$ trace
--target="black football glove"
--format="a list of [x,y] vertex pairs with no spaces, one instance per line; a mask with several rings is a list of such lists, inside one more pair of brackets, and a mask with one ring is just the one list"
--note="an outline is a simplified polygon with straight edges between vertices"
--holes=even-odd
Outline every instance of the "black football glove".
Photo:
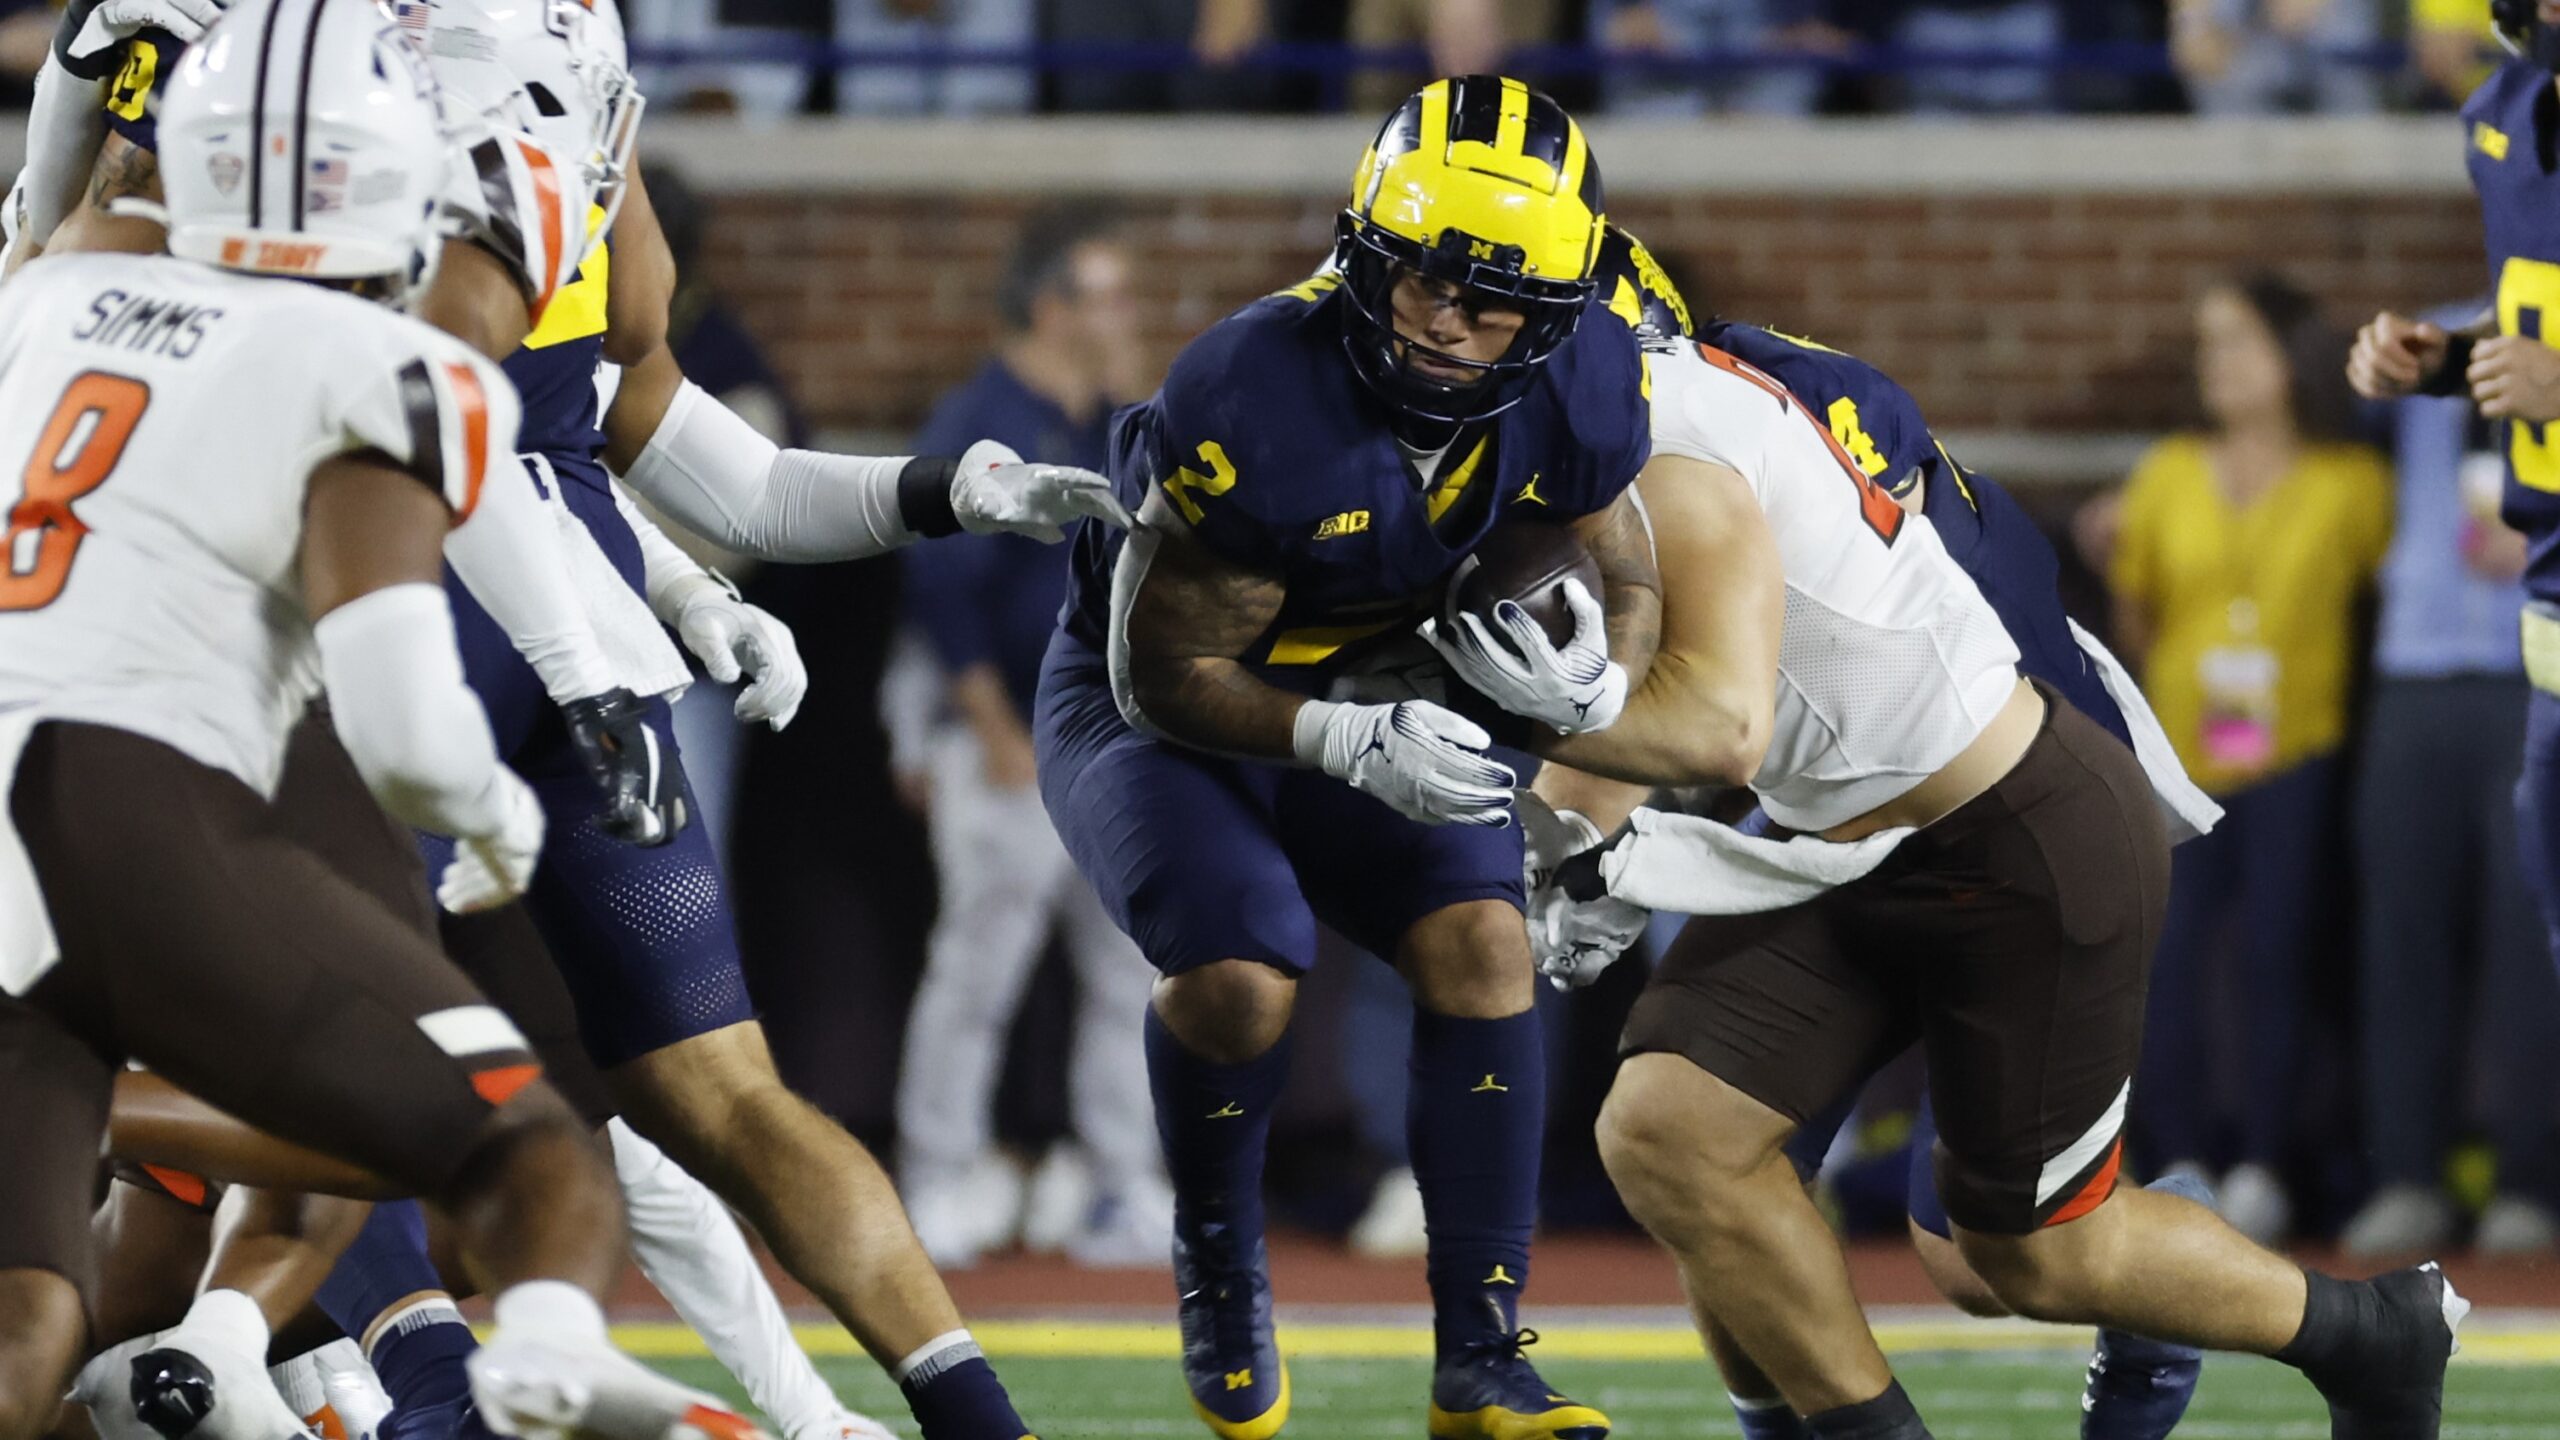
[[613,837],[643,847],[667,844],[688,822],[680,771],[646,723],[646,704],[627,688],[618,688],[560,706],[571,738],[606,801],[601,825]]

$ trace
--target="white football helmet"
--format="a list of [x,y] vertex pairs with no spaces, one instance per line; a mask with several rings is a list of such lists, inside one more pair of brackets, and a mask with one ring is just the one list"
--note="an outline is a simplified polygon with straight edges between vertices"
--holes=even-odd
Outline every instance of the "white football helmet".
[[644,100],[630,74],[624,29],[614,0],[393,0],[392,9],[402,27],[418,39],[453,111],[473,113],[495,126],[527,133],[580,175],[589,200],[604,211],[590,237],[609,231],[624,194]]
[[441,248],[436,212],[453,154],[441,121],[435,81],[380,8],[343,0],[240,0],[186,52],[160,108],[158,153],[172,254],[226,268],[310,279],[387,279],[395,304],[423,289]]

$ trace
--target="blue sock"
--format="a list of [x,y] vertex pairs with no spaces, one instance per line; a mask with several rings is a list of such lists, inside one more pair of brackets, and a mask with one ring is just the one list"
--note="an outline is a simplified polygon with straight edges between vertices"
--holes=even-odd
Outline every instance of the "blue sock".
[[1805,1418],[1805,1429],[1818,1440],[1929,1440],[1929,1432],[1897,1379],[1883,1393],[1867,1402],[1826,1411]]
[[1783,1400],[1749,1401],[1729,1394],[1742,1440],[1814,1440],[1813,1433]]
[[1529,1245],[1537,1214],[1545,1106],[1546,1070],[1542,1030],[1535,1010],[1496,1020],[1451,1017],[1416,1009],[1407,1117],[1413,1169],[1422,1194],[1430,1240],[1427,1271],[1434,1304],[1436,1351],[1444,1361],[1468,1344],[1502,1338],[1516,1329],[1516,1306],[1528,1277]]
[[[381,1440],[449,1440],[487,1435],[472,1407],[464,1359],[477,1348],[477,1340],[449,1300],[412,1309],[376,1334],[367,1355],[396,1406],[379,1431]],[[443,1291],[444,1282],[429,1257],[423,1212],[416,1201],[379,1203],[316,1295],[317,1304],[347,1335],[361,1339],[398,1302],[424,1291]]]
[[927,1347],[926,1356],[903,1363],[897,1378],[924,1440],[1029,1440],[1031,1433],[975,1341],[960,1333],[959,1338]]
[[1151,1008],[1144,1021],[1145,1051],[1158,1131],[1176,1201],[1177,1227],[1196,1251],[1204,1241],[1228,1241],[1225,1254],[1202,1256],[1214,1265],[1249,1254],[1264,1234],[1263,1167],[1271,1119],[1288,1070],[1291,1041],[1286,1035],[1263,1056],[1235,1065],[1220,1065],[1199,1057],[1182,1044]]
[[[2084,1392],[2081,1434],[2085,1440],[2164,1440],[2181,1421],[2194,1396],[2203,1362],[2203,1350],[2193,1346],[2154,1340],[2115,1330],[2101,1330]],[[2146,1189],[2180,1196],[2209,1207],[2213,1202],[2212,1190],[2190,1174],[2173,1174],[2153,1181]]]
[[317,1304],[346,1335],[361,1340],[376,1319],[404,1298],[426,1291],[443,1291],[446,1285],[430,1259],[423,1210],[415,1200],[378,1203],[355,1238],[316,1293]]

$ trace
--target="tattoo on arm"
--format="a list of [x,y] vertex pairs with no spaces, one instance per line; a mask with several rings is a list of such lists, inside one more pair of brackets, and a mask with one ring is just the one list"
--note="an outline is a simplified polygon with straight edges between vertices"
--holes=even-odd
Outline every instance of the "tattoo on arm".
[[1662,607],[1661,582],[1653,538],[1636,492],[1631,485],[1605,510],[1577,521],[1575,528],[1601,569],[1611,658],[1626,668],[1631,689],[1642,684],[1660,644]]
[[1293,757],[1293,724],[1303,698],[1258,679],[1239,659],[1279,613],[1286,592],[1280,580],[1232,565],[1210,553],[1168,516],[1150,513],[1145,520],[1156,532],[1157,550],[1125,616],[1130,686],[1147,721],[1168,737],[1199,748],[1265,759]]
[[163,198],[155,153],[111,134],[96,160],[86,199],[88,205],[102,210],[112,199],[137,197],[157,202]]

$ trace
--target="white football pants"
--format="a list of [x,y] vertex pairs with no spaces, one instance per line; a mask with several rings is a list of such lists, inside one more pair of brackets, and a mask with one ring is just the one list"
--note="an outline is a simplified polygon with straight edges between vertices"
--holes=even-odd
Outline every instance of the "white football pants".
[[1078,989],[1069,1077],[1071,1122],[1107,1192],[1115,1176],[1154,1173],[1160,1166],[1143,1052],[1142,1028],[1155,974],[1136,947],[1108,918],[1056,835],[1035,788],[1001,791],[986,782],[975,737],[956,727],[937,738],[931,758],[933,792],[930,826],[941,891],[939,915],[930,939],[926,969],[910,1015],[898,1099],[902,1178],[956,1175],[986,1150],[1006,1039],[1049,936],[1059,932],[1074,966]]

